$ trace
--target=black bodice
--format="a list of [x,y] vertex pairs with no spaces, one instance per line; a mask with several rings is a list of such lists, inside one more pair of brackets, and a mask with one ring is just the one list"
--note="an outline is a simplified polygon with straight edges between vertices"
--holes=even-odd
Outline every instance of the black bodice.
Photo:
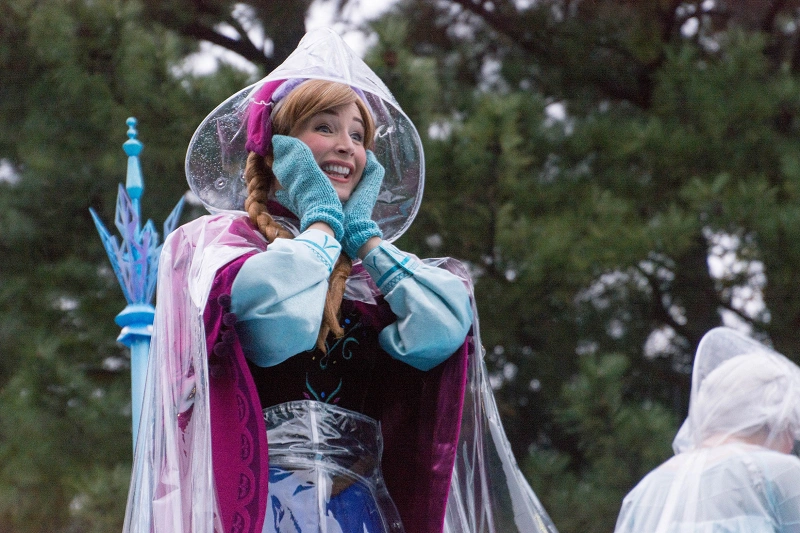
[[391,365],[390,356],[379,346],[378,337],[381,327],[364,315],[364,307],[344,299],[340,313],[344,336],[337,340],[331,333],[327,340],[328,351],[325,355],[318,348],[300,353],[273,367],[258,367],[248,360],[248,365],[253,376],[263,408],[294,400],[314,400],[331,404],[365,414],[373,418],[379,418],[381,393],[387,370]]

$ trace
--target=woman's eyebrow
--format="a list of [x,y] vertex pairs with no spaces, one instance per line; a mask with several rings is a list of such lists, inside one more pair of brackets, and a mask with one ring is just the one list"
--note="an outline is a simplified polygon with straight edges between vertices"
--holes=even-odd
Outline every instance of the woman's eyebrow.
[[[330,110],[324,110],[317,113],[317,116],[322,115],[330,116],[332,117],[339,118],[340,114],[334,111]],[[366,126],[363,120],[360,116],[356,115],[356,116],[352,117],[354,121],[357,121],[362,127]]]

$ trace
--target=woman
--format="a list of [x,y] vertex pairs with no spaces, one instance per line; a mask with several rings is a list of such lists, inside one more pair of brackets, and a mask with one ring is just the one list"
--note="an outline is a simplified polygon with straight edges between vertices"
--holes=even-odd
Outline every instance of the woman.
[[800,459],[791,453],[800,431],[800,368],[783,356],[729,328],[717,328],[707,333],[700,343],[694,365],[689,413],[673,444],[676,455],[646,476],[625,498],[616,526],[616,532],[781,532],[800,532]]
[[292,55],[266,79],[226,100],[201,124],[190,146],[186,167],[191,187],[214,215],[186,224],[169,237],[162,251],[155,332],[126,521],[128,531],[408,531],[555,531],[511,457],[475,347],[480,345],[467,272],[453,260],[421,261],[389,244],[407,229],[419,205],[423,182],[422,147],[415,129],[378,78],[332,31],[324,30],[307,35]]

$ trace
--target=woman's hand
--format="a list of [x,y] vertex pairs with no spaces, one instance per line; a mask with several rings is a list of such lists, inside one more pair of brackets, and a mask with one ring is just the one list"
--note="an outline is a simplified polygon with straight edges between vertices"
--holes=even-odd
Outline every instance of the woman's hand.
[[282,188],[276,192],[276,199],[300,218],[302,232],[315,222],[322,222],[329,225],[338,241],[342,241],[344,233],[343,223],[344,217],[341,203],[329,179],[322,171],[308,146],[297,138],[283,135],[274,135],[272,139],[274,154],[272,169]]
[[367,241],[374,237],[381,238],[382,233],[377,223],[372,220],[371,216],[379,194],[385,172],[372,151],[367,150],[367,159],[361,180],[344,206],[344,237],[342,241],[342,245],[345,252],[352,259],[359,257],[358,252]]

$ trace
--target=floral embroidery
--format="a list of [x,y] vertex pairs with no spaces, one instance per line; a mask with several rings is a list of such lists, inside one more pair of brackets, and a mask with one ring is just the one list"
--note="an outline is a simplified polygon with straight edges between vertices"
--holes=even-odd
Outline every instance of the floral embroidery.
[[327,353],[320,358],[319,365],[322,370],[325,370],[331,362],[335,362],[336,356],[341,355],[342,359],[349,360],[353,357],[352,349],[354,348],[351,344],[359,345],[359,341],[353,336],[353,332],[357,331],[361,326],[361,324],[355,324],[350,330],[346,330],[344,336],[336,340],[332,345],[326,339],[326,349]]
[[304,391],[304,396],[308,399],[314,399],[321,402],[337,404],[341,398],[335,396],[340,392],[343,380],[341,378],[336,388],[329,394],[324,391],[317,393],[309,382],[308,379],[308,375],[306,375],[306,387],[310,394]]
[[[331,335],[326,341],[326,353],[313,355],[312,360],[317,360],[317,356],[321,355],[317,363],[320,370],[324,372],[332,365],[336,364],[340,361],[348,361],[353,358],[354,350],[360,343],[356,335],[361,332],[362,326],[352,315],[343,320],[344,335],[337,339]],[[305,385],[304,398],[332,404],[338,403],[341,399],[339,395],[343,386],[343,379],[339,379],[335,387],[331,390],[317,390],[311,383],[307,371]]]

